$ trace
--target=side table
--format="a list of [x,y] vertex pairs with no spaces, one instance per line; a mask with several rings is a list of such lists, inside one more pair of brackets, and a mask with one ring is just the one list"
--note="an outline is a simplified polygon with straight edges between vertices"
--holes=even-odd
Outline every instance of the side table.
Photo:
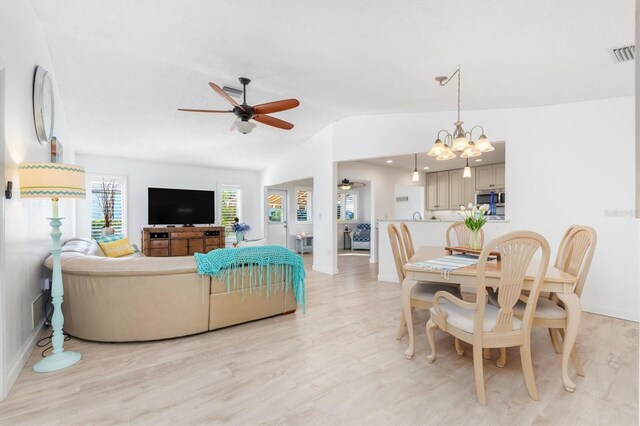
[[350,232],[352,231],[344,230],[343,233],[343,249],[346,250],[347,250],[347,241],[349,242],[349,246],[348,249],[351,249],[351,243]]

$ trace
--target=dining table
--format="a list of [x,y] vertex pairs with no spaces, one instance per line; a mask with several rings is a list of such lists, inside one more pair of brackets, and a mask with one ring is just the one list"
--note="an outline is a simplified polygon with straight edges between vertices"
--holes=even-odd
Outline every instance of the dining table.
[[[406,320],[409,339],[409,346],[405,352],[406,359],[412,359],[414,354],[414,335],[411,304],[411,296],[412,290],[419,282],[440,284],[444,283],[471,286],[476,286],[477,264],[445,272],[435,269],[430,270],[413,263],[431,260],[452,254],[443,247],[431,247],[427,246],[419,248],[404,266],[405,278],[401,285],[401,293],[403,313]],[[563,342],[561,366],[561,375],[565,390],[573,393],[577,387],[568,374],[568,366],[572,349],[576,341],[582,310],[580,300],[574,291],[577,278],[555,267],[550,264],[541,285],[541,292],[555,293],[564,306],[567,313],[567,324]],[[499,259],[486,262],[485,282],[484,286],[488,288],[499,289],[499,284],[501,272],[501,263]],[[530,263],[525,275],[523,290],[530,289],[539,266],[539,259],[533,258]]]

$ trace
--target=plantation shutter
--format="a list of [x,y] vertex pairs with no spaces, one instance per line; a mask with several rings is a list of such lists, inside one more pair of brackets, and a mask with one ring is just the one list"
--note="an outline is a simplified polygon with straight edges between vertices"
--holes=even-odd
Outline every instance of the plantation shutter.
[[296,200],[297,204],[296,213],[296,218],[298,222],[306,222],[310,221],[310,191],[300,190],[296,194]]
[[356,214],[357,204],[357,195],[352,193],[346,193],[345,196],[345,216],[344,220],[349,221],[357,220]]
[[104,193],[103,188],[103,181],[108,183],[113,182],[116,184],[115,193],[115,199],[113,217],[110,225],[115,228],[115,234],[124,234],[125,225],[124,222],[124,180],[119,178],[94,176],[90,179],[91,197],[91,237],[94,239],[101,237],[102,229],[105,225],[104,216],[99,200]]
[[221,224],[225,227],[227,232],[232,232],[232,225],[236,217],[240,218],[240,207],[241,193],[240,189],[234,188],[221,189]]

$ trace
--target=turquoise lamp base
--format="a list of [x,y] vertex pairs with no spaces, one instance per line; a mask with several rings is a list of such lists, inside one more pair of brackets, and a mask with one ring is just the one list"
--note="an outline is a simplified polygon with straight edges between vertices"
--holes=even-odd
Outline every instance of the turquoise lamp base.
[[33,370],[38,373],[43,373],[56,371],[70,366],[78,362],[81,358],[81,353],[70,351],[64,351],[47,356],[38,362],[33,366]]

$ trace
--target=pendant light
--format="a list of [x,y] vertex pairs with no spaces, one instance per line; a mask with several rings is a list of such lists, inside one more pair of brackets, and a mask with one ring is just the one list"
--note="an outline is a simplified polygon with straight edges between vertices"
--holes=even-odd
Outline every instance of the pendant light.
[[420,181],[420,177],[419,173],[417,169],[417,154],[418,153],[414,154],[414,171],[412,177],[412,181],[414,182],[418,182]]
[[[449,160],[457,157],[456,152],[462,152],[461,157],[466,158],[479,156],[483,153],[495,150],[484,133],[484,128],[481,126],[474,126],[468,133],[463,129],[460,115],[461,79],[461,68],[460,67],[449,77],[441,76],[435,78],[441,86],[445,86],[453,77],[457,75],[457,91],[458,95],[457,102],[457,120],[454,124],[455,128],[452,134],[444,129],[438,132],[436,140],[434,144],[428,153],[429,156],[436,156],[438,160]],[[479,128],[482,132],[478,140],[477,146],[473,141],[472,136],[473,130]],[[440,133],[445,132],[445,143],[440,138]],[[447,146],[447,136],[451,141],[451,145]]]
[[463,178],[470,178],[472,177],[471,173],[471,169],[469,165],[468,159],[467,157],[466,164],[463,174]]

